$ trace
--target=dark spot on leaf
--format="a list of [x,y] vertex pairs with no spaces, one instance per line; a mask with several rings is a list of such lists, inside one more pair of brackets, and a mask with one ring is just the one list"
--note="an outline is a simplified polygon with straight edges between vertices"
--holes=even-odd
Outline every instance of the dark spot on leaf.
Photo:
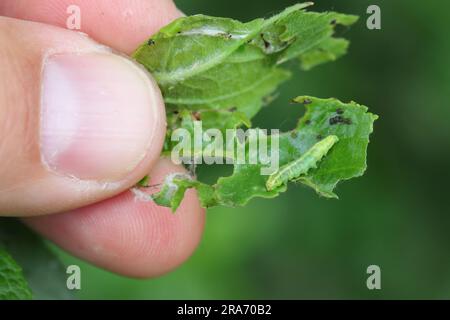
[[332,25],[336,25],[337,22],[336,19],[334,19],[329,23]]
[[348,125],[352,124],[352,123],[351,119],[342,117],[343,116],[337,115],[339,116],[331,117],[329,121],[330,125],[342,124],[346,124]]
[[308,99],[304,99],[302,103],[302,104],[307,105],[311,104],[312,102],[312,100]]
[[311,124],[311,119],[310,121],[309,119],[305,121],[306,126],[307,125]]
[[296,131],[292,131],[290,135],[291,135],[291,138],[296,139],[298,137],[298,133]]
[[339,107],[336,111],[337,114],[342,115],[344,112],[344,110],[340,108]]
[[343,117],[341,116],[337,116],[330,118],[329,123],[330,125],[334,125],[340,123],[344,122],[343,121]]
[[231,107],[229,110],[229,112],[236,112],[237,111],[237,107]]
[[173,113],[174,114],[176,115],[180,113],[179,112],[178,110],[174,110]]
[[155,41],[153,39],[149,39],[147,43],[150,47],[151,46],[155,44]]

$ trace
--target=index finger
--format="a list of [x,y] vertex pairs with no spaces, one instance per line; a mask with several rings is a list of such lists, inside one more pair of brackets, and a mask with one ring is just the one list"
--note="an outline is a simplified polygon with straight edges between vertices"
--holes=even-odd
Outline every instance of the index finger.
[[0,5],[0,15],[26,20],[45,23],[65,28],[72,13],[71,8],[79,8],[80,31],[85,33],[97,41],[124,53],[130,54],[142,42],[156,32],[163,26],[182,15],[175,5],[172,0],[99,0],[95,1],[89,0],[1,0]]

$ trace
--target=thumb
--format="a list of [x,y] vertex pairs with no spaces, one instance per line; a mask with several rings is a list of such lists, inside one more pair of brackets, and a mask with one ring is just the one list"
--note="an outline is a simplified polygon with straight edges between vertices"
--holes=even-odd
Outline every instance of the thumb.
[[112,196],[130,187],[146,174],[159,157],[165,133],[165,118],[163,101],[159,89],[148,73],[131,61],[94,42],[82,34],[42,24],[0,17],[0,87],[0,216],[21,216],[54,213],[80,207]]

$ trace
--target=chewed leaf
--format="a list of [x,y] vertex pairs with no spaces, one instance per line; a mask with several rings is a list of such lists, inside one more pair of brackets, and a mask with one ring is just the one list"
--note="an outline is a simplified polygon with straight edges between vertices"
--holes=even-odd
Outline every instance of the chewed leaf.
[[266,183],[266,188],[271,191],[278,187],[303,175],[307,174],[310,169],[317,168],[317,165],[339,139],[337,136],[331,135],[317,143],[298,159],[289,163],[282,167],[276,172],[270,176]]
[[315,49],[311,50],[300,57],[301,65],[302,69],[309,70],[316,66],[330,61],[334,61],[345,54],[350,43],[346,39],[334,38],[330,38]]
[[[335,99],[322,99],[306,96],[295,98],[295,101],[305,105],[307,111],[294,131],[279,135],[279,145],[280,167],[299,159],[319,141],[328,136],[333,135],[339,137],[339,142],[334,145],[330,153],[326,155],[318,165],[317,169],[310,169],[306,175],[300,177],[298,181],[315,189],[320,195],[331,198],[337,197],[333,191],[339,181],[348,179],[362,175],[366,168],[366,155],[369,137],[373,129],[373,123],[378,117],[367,112],[367,108],[353,102],[349,103],[343,103]],[[268,177],[260,176],[260,166],[247,164],[235,166],[233,176],[219,179],[216,185],[218,196],[222,203],[229,206],[244,205],[251,199],[255,197],[271,198],[286,190],[285,186],[269,191],[266,187]]]
[[[335,99],[322,99],[306,96],[302,96],[295,99],[297,103],[306,105],[306,112],[295,129],[277,136],[279,140],[279,153],[280,169],[270,176],[261,175],[262,164],[235,164],[232,176],[219,178],[217,182],[211,186],[194,180],[188,175],[179,175],[166,181],[155,201],[176,210],[187,188],[196,188],[203,206],[208,207],[219,205],[232,206],[244,205],[251,199],[255,197],[273,198],[287,189],[287,181],[297,181],[311,187],[324,197],[337,198],[333,191],[340,180],[347,180],[362,175],[366,168],[366,156],[369,137],[373,130],[373,123],[379,117],[367,112],[367,108],[353,102],[343,103]],[[270,141],[275,136],[268,136]]]
[[148,187],[150,179],[150,177],[148,176],[146,176],[140,180],[137,184],[138,187]]
[[367,152],[370,136],[373,131],[373,124],[378,118],[378,116],[368,112],[367,107],[358,104],[354,102],[347,103],[343,103],[336,99],[320,99],[309,97],[299,97],[294,100],[299,103],[310,102],[306,106],[307,112],[299,124],[299,132],[305,132],[305,136],[313,137],[314,135],[318,134],[322,137],[329,135],[335,135],[339,137],[339,141],[333,148],[331,153],[324,158],[317,169],[310,170],[306,176],[302,176],[299,181],[313,188],[322,196],[333,198],[337,198],[337,196],[333,191],[340,181],[362,176],[366,170]]

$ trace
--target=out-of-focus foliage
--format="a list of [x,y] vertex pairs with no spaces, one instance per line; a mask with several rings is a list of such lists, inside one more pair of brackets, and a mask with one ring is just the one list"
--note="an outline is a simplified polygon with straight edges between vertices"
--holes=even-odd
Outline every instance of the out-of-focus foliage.
[[[66,263],[80,263],[83,274],[83,290],[77,295],[81,298],[366,298],[450,298],[450,208],[448,192],[450,153],[450,107],[450,38],[448,34],[448,15],[450,3],[440,0],[423,1],[393,0],[318,0],[313,9],[318,11],[331,10],[359,15],[362,19],[350,29],[341,29],[340,33],[352,43],[346,56],[333,63],[320,66],[306,74],[297,70],[293,80],[281,88],[279,97],[254,120],[254,126],[291,130],[304,110],[285,104],[291,97],[303,94],[321,97],[335,97],[345,101],[354,100],[371,107],[372,112],[380,115],[369,151],[368,171],[364,177],[337,187],[341,200],[333,201],[317,197],[313,191],[301,186],[291,188],[279,198],[270,200],[256,199],[241,209],[218,208],[209,211],[203,242],[192,258],[181,268],[166,276],[151,280],[129,280],[94,268],[65,255]],[[178,6],[189,15],[198,13],[236,18],[244,21],[277,12],[296,1],[278,0],[178,0]],[[382,291],[369,291],[366,287],[366,268],[372,264],[380,265],[382,274]],[[381,7],[382,29],[371,31],[366,28],[366,9],[373,3]],[[282,113],[270,106],[286,106]]]

